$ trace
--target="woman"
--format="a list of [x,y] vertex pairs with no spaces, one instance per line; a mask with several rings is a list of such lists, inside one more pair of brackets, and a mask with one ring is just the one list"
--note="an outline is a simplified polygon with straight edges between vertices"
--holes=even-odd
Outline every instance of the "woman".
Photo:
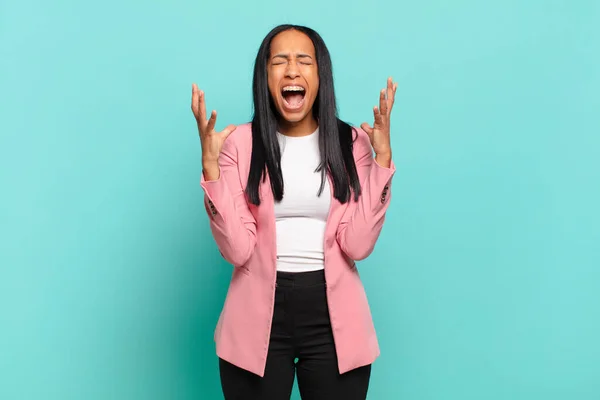
[[355,263],[371,254],[380,233],[390,200],[391,179],[395,171],[390,144],[390,115],[397,85],[389,79],[374,110],[374,126],[363,123],[360,129],[351,127],[337,117],[330,55],[322,39],[315,31],[301,26],[283,25],[272,30],[262,42],[256,59],[253,81],[254,116],[252,122],[237,127],[232,125],[215,133],[216,111],[207,120],[204,93],[193,84],[192,110],[197,121],[201,143],[203,171],[200,184],[204,191],[204,204],[209,216],[211,230],[221,254],[234,267],[225,303],[215,331],[215,337],[222,388],[226,399],[289,399],[296,374],[303,400],[332,399],[366,399],[371,365],[380,353],[367,300]]

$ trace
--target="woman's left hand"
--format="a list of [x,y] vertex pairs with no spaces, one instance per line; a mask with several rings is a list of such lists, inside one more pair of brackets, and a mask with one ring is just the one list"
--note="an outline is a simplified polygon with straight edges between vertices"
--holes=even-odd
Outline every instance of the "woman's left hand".
[[391,160],[390,124],[390,117],[394,102],[397,87],[397,83],[393,83],[391,76],[387,81],[387,88],[380,91],[380,105],[373,108],[374,116],[374,123],[372,127],[365,123],[361,124],[361,128],[368,134],[372,146],[377,158],[384,160]]

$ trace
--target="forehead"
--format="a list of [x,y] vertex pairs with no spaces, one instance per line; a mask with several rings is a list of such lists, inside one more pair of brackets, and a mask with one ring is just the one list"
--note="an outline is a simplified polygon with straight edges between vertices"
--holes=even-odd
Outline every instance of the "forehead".
[[315,51],[314,46],[310,38],[305,34],[296,30],[287,30],[276,35],[271,42],[271,54],[286,53],[302,53],[314,56]]

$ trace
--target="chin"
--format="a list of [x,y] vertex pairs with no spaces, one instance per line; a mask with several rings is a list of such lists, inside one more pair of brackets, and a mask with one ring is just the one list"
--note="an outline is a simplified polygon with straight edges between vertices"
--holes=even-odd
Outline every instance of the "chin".
[[297,113],[293,113],[283,112],[280,111],[281,118],[287,122],[292,123],[297,123],[302,121],[306,119],[308,115],[307,113],[303,113],[301,114]]

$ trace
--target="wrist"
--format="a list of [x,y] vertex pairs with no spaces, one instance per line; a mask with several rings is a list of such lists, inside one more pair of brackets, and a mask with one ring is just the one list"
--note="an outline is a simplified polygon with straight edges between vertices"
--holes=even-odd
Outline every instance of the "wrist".
[[375,156],[375,160],[379,165],[383,167],[388,168],[391,166],[391,161],[392,157],[391,152],[385,152],[383,153],[377,153]]
[[202,161],[202,167],[205,168],[213,168],[216,166],[218,166],[218,159],[216,159],[204,158],[203,156]]
[[218,180],[220,175],[220,168],[218,162],[214,161],[203,160],[202,165],[202,173],[204,176],[205,180],[210,181]]

